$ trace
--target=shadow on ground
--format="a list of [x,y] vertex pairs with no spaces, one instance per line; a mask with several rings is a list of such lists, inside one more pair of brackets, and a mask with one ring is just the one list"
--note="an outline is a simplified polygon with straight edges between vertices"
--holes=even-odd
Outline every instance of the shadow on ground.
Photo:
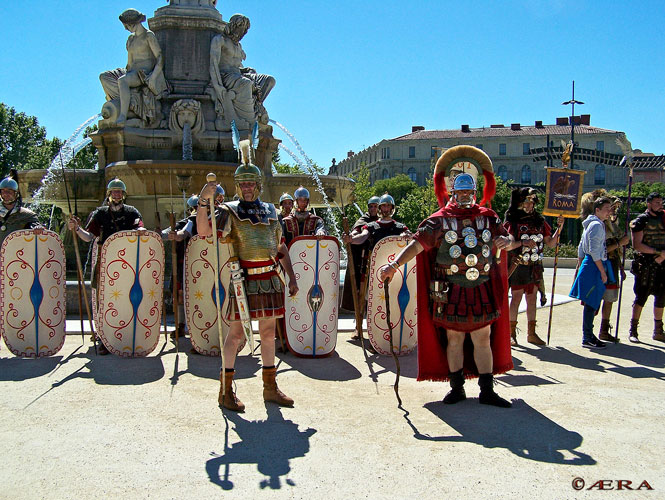
[[[225,490],[232,490],[235,486],[234,480],[251,480],[245,470],[234,472],[234,465],[256,464],[259,475],[259,486],[263,489],[281,489],[283,480],[288,486],[296,486],[295,482],[287,477],[291,469],[290,459],[306,456],[310,449],[309,438],[317,431],[311,427],[301,432],[293,421],[284,419],[281,409],[275,405],[266,403],[267,420],[246,421],[240,414],[224,410],[226,427],[223,455],[211,451],[212,458],[208,460],[205,467],[210,481]],[[229,447],[229,422],[233,424],[233,430],[240,440]]]
[[513,407],[509,409],[497,408],[489,406],[479,406],[477,399],[473,398],[454,405],[445,405],[441,402],[431,402],[423,406],[455,431],[456,435],[446,436],[432,436],[421,433],[409,418],[409,413],[405,412],[404,417],[414,432],[414,438],[421,440],[439,442],[465,442],[477,444],[486,448],[503,448],[522,458],[541,462],[571,465],[595,465],[597,460],[577,449],[582,445],[583,438],[579,433],[567,430],[530,406],[522,400],[513,400]]

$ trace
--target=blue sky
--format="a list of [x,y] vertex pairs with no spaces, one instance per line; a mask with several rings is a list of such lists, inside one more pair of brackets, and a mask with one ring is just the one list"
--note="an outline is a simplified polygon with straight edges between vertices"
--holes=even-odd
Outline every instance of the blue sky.
[[[556,117],[570,114],[561,102],[570,98],[572,79],[576,81],[576,97],[586,103],[575,111],[591,115],[591,125],[625,132],[635,148],[665,155],[665,85],[664,36],[665,1],[519,1],[365,1],[220,0],[217,6],[226,21],[237,11],[250,17],[252,26],[242,43],[247,55],[246,65],[276,77],[277,84],[265,103],[271,117],[290,129],[311,159],[327,168],[332,158],[343,159],[348,150],[358,151],[381,140],[409,133],[413,124],[431,129],[457,128],[464,123],[476,128],[496,123],[553,123]],[[66,137],[84,120],[99,111],[105,99],[98,78],[99,72],[126,65],[126,32],[117,17],[124,8],[135,7],[150,16],[167,2],[160,0],[58,0],[4,1],[0,10],[0,39],[3,44],[0,101],[39,118],[50,136]],[[278,129],[274,134],[294,149]]]

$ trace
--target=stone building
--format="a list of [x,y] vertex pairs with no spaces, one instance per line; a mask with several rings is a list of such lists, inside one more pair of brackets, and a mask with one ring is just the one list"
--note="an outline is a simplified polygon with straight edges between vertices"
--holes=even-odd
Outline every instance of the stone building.
[[[389,139],[385,139],[357,153],[350,151],[345,159],[332,167],[330,173],[350,177],[365,164],[369,170],[371,183],[400,174],[405,174],[420,185],[424,185],[431,174],[433,164],[442,151],[455,145],[466,144],[483,149],[492,159],[496,175],[513,184],[532,185],[545,182],[545,168],[549,160],[551,165],[559,168],[563,142],[569,142],[571,130],[569,118],[558,118],[552,126],[537,120],[532,126],[516,123],[508,125],[498,124],[480,128],[470,128],[468,124],[452,130],[426,130],[421,126],[413,126],[411,133]],[[576,151],[574,158],[574,168],[586,170],[584,191],[588,191],[600,187],[608,189],[626,188],[628,171],[619,166],[623,153],[615,141],[623,132],[590,126],[590,115],[574,116]]]

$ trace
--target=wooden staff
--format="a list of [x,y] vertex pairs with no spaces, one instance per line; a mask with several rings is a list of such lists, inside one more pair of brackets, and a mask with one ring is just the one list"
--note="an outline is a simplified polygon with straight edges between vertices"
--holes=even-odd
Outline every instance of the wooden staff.
[[390,316],[390,302],[389,287],[390,279],[386,279],[384,282],[384,287],[386,306],[386,316],[389,332],[390,349],[396,365],[396,379],[393,387],[398,401],[398,406],[403,405],[399,394],[399,384],[400,372],[401,372],[399,360],[395,352],[393,342],[393,331]]
[[555,252],[553,273],[553,277],[551,294],[549,315],[547,337],[547,344],[549,347],[550,340],[552,321],[553,310],[554,302],[554,295],[556,280],[556,276],[558,259],[558,255],[560,244],[560,234],[557,234],[557,239],[555,247]]
[[[90,326],[93,342],[95,349],[95,354],[97,354],[97,346],[94,325],[93,327],[92,316],[90,312],[90,308],[84,281],[79,248],[78,243],[78,236],[76,230],[72,230],[77,267],[77,274],[79,290],[79,311],[81,318],[81,328],[82,340],[84,343],[83,313],[81,306],[81,302],[85,302],[86,310]],[[61,154],[60,155],[60,160],[63,179],[69,210],[69,216],[71,219],[72,215],[71,204],[68,192],[67,181]],[[83,299],[81,299],[81,293],[82,291]]]
[[[347,263],[348,277],[351,281],[351,286],[356,323],[356,330],[362,346],[363,350],[365,349],[364,340],[362,329],[362,323],[363,315],[361,309],[361,304],[359,294],[358,285],[356,281],[355,267],[352,252],[352,245],[350,242],[345,244],[347,255]],[[342,218],[343,230],[345,234],[350,236],[349,224],[344,207],[343,209],[343,216]]]
[[[216,190],[215,189],[209,199],[209,206],[211,214],[212,231],[212,235],[214,250],[214,287],[216,296],[217,318],[218,333],[219,337],[222,367],[221,370],[223,375],[225,372],[224,347],[224,342],[222,326],[222,318],[219,287],[219,245],[217,235],[217,227],[215,209]],[[216,174],[210,172],[206,177],[207,182],[216,182]],[[225,384],[221,383],[222,393],[223,397],[225,394]]]

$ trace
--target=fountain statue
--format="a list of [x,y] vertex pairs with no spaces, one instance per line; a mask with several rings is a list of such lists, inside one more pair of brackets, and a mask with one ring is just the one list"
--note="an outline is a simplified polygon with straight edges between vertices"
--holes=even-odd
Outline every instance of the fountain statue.
[[[272,157],[281,142],[274,137],[265,102],[276,82],[275,78],[243,65],[247,57],[240,42],[250,29],[250,19],[237,13],[225,21],[217,8],[217,0],[170,0],[167,5],[159,7],[150,19],[136,9],[126,10],[118,17],[128,31],[126,67],[103,72],[100,76],[101,87],[106,97],[96,131],[89,135],[98,153],[98,169],[76,172],[79,214],[84,217],[103,201],[107,181],[117,176],[127,185],[131,203],[141,211],[147,228],[155,227],[156,212],[163,214],[170,212],[173,205],[181,206],[184,192],[173,190],[188,189],[196,191],[205,184],[206,173],[213,172],[227,192],[233,192],[233,174],[238,162],[232,139],[231,122],[235,120],[242,138],[248,137],[255,122],[259,122],[259,143],[254,160],[265,178],[263,199],[276,203],[283,192],[292,192],[300,185],[312,187],[311,204],[316,207],[326,206],[328,200],[350,202],[353,183],[348,179],[325,175],[316,181],[308,176],[272,174]],[[20,173],[20,186],[27,202],[44,177],[45,171],[25,171]],[[68,211],[63,182],[54,184],[42,190],[41,199]],[[67,170],[67,185],[73,186],[73,173]]]

